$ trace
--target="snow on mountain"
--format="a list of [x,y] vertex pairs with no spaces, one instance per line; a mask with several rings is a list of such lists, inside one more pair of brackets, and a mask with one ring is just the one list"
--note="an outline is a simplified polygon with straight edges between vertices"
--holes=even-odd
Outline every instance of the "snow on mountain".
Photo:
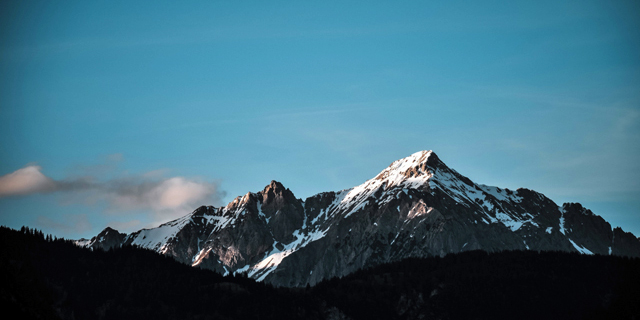
[[170,244],[170,241],[174,239],[176,235],[190,220],[190,216],[188,215],[176,220],[163,224],[156,228],[150,229],[143,229],[126,237],[124,241],[128,244],[138,246],[159,252],[164,254]]
[[640,241],[634,236],[619,229],[614,229],[600,217],[578,204],[566,204],[559,206],[542,194],[526,189],[510,190],[475,183],[447,166],[431,151],[421,151],[396,161],[373,178],[356,187],[336,192],[324,192],[302,200],[297,198],[279,182],[273,181],[261,191],[238,197],[223,208],[201,207],[185,216],[152,229],[144,229],[126,236],[122,234],[120,242],[107,243],[101,238],[77,241],[77,245],[104,248],[124,244],[137,245],[172,257],[189,265],[215,270],[222,273],[244,273],[258,280],[286,286],[301,286],[335,276],[343,276],[360,268],[410,257],[422,257],[478,249],[490,251],[511,250],[552,250],[575,251],[587,254],[611,254],[640,256]]

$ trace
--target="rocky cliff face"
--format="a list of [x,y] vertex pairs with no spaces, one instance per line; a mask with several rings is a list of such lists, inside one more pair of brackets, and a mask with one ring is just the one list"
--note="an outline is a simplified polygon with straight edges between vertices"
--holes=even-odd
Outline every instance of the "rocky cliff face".
[[432,151],[423,151],[394,162],[374,178],[354,188],[317,194],[302,201],[280,183],[273,181],[261,191],[236,198],[225,207],[217,208],[204,206],[181,218],[152,229],[144,229],[126,236],[119,242],[94,241],[83,245],[105,248],[122,243],[139,245],[173,257],[181,262],[226,273],[244,273],[258,280],[284,286],[303,286],[336,276],[343,276],[361,268],[411,257],[423,257],[479,249],[490,251],[513,250],[548,250],[577,251],[588,254],[640,256],[640,239],[617,228],[613,230],[608,223],[579,204],[569,203],[559,206],[544,195],[528,189],[509,190],[475,183],[447,166]]

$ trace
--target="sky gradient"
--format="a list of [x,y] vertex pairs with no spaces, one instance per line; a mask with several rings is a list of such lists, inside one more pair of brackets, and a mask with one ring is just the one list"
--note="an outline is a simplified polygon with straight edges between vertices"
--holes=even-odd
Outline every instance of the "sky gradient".
[[69,238],[91,237],[108,225],[127,233],[187,214],[200,205],[223,205],[242,194],[260,191],[272,180],[278,180],[303,199],[318,192],[345,189],[369,180],[393,161],[421,150],[434,150],[446,164],[478,183],[513,189],[524,187],[541,192],[557,203],[579,202],[614,225],[640,236],[640,4],[636,1],[578,1],[446,2],[320,2],[309,5],[291,1],[259,2],[214,1],[169,3],[117,1],[103,2],[3,1],[0,5],[0,224],[15,228],[26,225]]

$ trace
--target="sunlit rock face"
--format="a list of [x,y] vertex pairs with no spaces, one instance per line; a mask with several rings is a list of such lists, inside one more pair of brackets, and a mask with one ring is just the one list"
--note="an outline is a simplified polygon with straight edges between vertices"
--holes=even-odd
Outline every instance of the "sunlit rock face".
[[138,245],[173,257],[181,262],[223,273],[243,273],[258,280],[281,286],[302,286],[337,276],[343,276],[361,268],[411,257],[441,256],[450,253],[480,249],[488,251],[515,250],[546,250],[577,251],[588,254],[640,256],[640,240],[616,227],[613,231],[606,221],[578,204],[569,203],[559,206],[544,195],[528,189],[509,190],[475,183],[447,166],[432,151],[422,151],[394,162],[372,179],[350,189],[317,194],[302,201],[280,183],[273,181],[261,191],[238,197],[224,207],[203,206],[185,216],[152,229],[144,229],[104,243],[98,235],[97,241],[77,243],[96,248],[106,248],[121,244]]

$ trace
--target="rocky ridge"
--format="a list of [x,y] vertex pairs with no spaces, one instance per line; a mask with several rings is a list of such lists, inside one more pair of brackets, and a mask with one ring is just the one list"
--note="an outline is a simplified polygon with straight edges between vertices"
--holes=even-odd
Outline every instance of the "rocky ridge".
[[185,216],[152,229],[144,229],[125,235],[108,228],[92,239],[78,241],[78,245],[105,249],[119,245],[136,245],[162,253],[192,266],[215,270],[224,274],[243,273],[257,280],[281,286],[302,286],[337,276],[343,276],[359,269],[411,257],[426,257],[479,249],[487,251],[518,250],[539,250],[576,251],[586,254],[640,256],[640,239],[618,228],[614,229],[602,218],[576,203],[567,203],[559,206],[541,193],[522,188],[514,191],[475,183],[444,164],[433,151],[422,151],[394,162],[375,177],[356,187],[335,192],[326,192],[301,200],[279,182],[273,181],[261,191],[238,197],[224,207],[202,206]]

